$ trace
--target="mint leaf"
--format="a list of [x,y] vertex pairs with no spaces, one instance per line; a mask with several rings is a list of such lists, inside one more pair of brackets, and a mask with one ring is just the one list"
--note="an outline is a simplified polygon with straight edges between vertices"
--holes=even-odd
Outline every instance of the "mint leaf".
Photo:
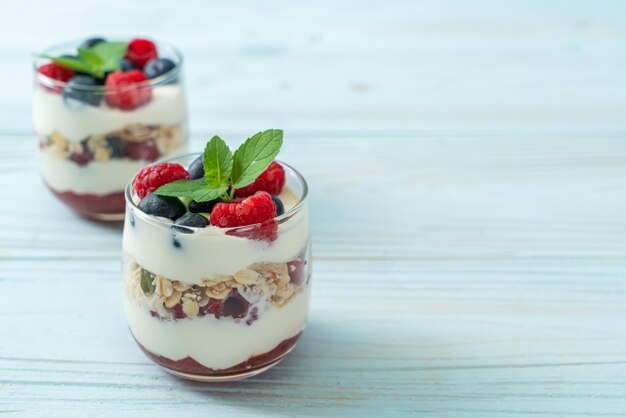
[[231,177],[234,189],[240,188],[252,183],[270,164],[275,158],[279,151],[283,141],[283,131],[278,129],[273,129],[257,133],[249,139],[237,149],[234,155]]
[[128,46],[128,43],[124,42],[102,42],[89,49],[102,58],[105,62],[111,59],[115,59],[117,60],[123,58],[126,54]]
[[162,186],[158,188],[155,192],[157,195],[166,196],[183,197],[187,196],[191,196],[196,191],[207,187],[205,181],[201,179],[197,180],[180,180],[169,183]]
[[87,73],[91,73],[91,68],[85,63],[78,58],[66,57],[58,57],[44,56],[45,58],[49,58],[54,62],[65,67],[69,68],[73,70]]
[[219,136],[215,135],[207,144],[205,148],[203,160],[205,179],[206,184],[211,187],[216,189],[229,185],[229,178],[233,165],[233,156],[227,145]]
[[80,60],[86,63],[92,67],[101,67],[103,63],[102,58],[96,53],[92,50],[87,48],[78,48],[78,52]]
[[197,190],[192,193],[191,197],[198,202],[204,202],[217,199],[225,193],[229,186],[224,186],[217,188],[212,188],[209,186],[205,185],[205,187]]
[[199,202],[203,202],[216,199],[224,194],[228,187],[229,186],[223,186],[218,188],[214,188],[206,184],[202,178],[197,180],[180,180],[166,184],[158,188],[154,193],[161,196],[184,197],[190,197]]
[[126,55],[128,43],[124,42],[102,42],[91,48],[78,48],[78,57],[55,57],[44,55],[40,56],[50,59],[54,62],[76,71],[86,73],[97,78],[103,78],[106,72],[120,70],[119,61]]
[[91,73],[95,75],[100,78],[104,75],[102,68],[103,61],[101,57],[90,49],[84,48],[79,48],[78,51],[80,60],[87,65],[91,69]]
[[128,43],[124,42],[102,42],[91,48],[91,50],[99,56],[103,62],[102,67],[104,72],[112,71],[120,69],[119,60],[125,56],[127,51]]

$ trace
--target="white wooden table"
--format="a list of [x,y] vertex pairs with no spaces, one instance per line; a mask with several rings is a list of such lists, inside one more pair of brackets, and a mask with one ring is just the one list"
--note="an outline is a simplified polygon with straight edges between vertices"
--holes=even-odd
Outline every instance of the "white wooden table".
[[[617,1],[418,2],[406,1],[318,1],[305,4],[283,0],[245,3],[190,1],[184,2],[111,0],[104,2],[25,0],[5,6],[0,18],[0,186],[3,192],[0,208],[0,417],[310,416],[624,416],[626,410],[626,3]],[[155,34],[180,46],[185,54],[194,149],[217,132],[233,143],[258,130],[273,127],[285,128],[287,139],[281,158],[299,168],[310,182],[314,257],[314,289],[309,326],[295,352],[269,373],[238,383],[206,385],[183,382],[165,374],[139,353],[126,327],[121,305],[120,270],[121,226],[89,223],[71,214],[46,191],[37,174],[30,119],[30,53],[50,44],[96,32],[116,35]]]

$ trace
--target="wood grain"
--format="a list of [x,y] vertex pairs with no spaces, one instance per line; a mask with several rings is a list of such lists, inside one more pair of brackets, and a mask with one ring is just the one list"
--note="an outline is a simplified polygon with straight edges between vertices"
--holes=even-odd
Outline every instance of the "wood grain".
[[[29,0],[12,5],[0,18],[0,28],[13,35],[0,37],[0,77],[8,81],[0,98],[0,186],[4,192],[0,208],[0,415],[9,417],[300,416],[625,416],[626,406],[626,8],[623,2],[495,2],[323,1],[305,5],[282,1],[265,1],[252,4],[148,1],[67,2],[46,5]],[[314,252],[314,287],[309,325],[299,346],[288,359],[264,375],[238,383],[206,385],[186,383],[166,375],[141,354],[127,331],[121,305],[120,226],[90,223],[74,216],[50,195],[39,180],[30,123],[29,52],[50,43],[93,33],[156,33],[180,46],[185,53],[194,150],[216,131],[233,144],[253,131],[269,126],[285,127],[288,138],[280,157],[300,169],[309,182]]]

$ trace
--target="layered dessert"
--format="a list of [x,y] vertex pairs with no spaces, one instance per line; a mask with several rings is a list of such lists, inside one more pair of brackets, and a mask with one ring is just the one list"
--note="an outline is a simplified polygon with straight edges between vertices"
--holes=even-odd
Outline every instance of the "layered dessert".
[[146,164],[184,149],[187,139],[187,117],[185,96],[181,75],[182,58],[176,49],[164,43],[156,43],[147,39],[134,39],[129,42],[108,41],[102,38],[90,38],[81,43],[66,44],[46,51],[36,63],[36,79],[33,98],[33,123],[38,144],[40,170],[46,185],[58,198],[84,216],[99,219],[122,219],[124,212],[124,187],[132,176]]
[[260,373],[278,362],[294,348],[305,326],[310,296],[310,244],[308,218],[305,203],[307,187],[303,178],[291,167],[274,160],[282,142],[282,130],[263,131],[249,139],[233,154],[217,135],[207,145],[204,154],[183,157],[143,168],[126,189],[127,208],[123,241],[124,265],[124,305],[129,326],[133,336],[144,353],[167,371],[184,378],[203,381],[238,379]]

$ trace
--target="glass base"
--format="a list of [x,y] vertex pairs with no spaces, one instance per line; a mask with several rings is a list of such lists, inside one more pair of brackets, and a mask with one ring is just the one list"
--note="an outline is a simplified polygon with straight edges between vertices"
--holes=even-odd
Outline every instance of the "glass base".
[[222,375],[202,375],[186,373],[170,369],[161,365],[159,367],[171,374],[179,378],[192,381],[208,383],[227,382],[241,380],[258,375],[270,369],[282,361],[295,347],[294,345],[280,357],[273,362],[260,367],[253,369],[236,373],[230,373]]

